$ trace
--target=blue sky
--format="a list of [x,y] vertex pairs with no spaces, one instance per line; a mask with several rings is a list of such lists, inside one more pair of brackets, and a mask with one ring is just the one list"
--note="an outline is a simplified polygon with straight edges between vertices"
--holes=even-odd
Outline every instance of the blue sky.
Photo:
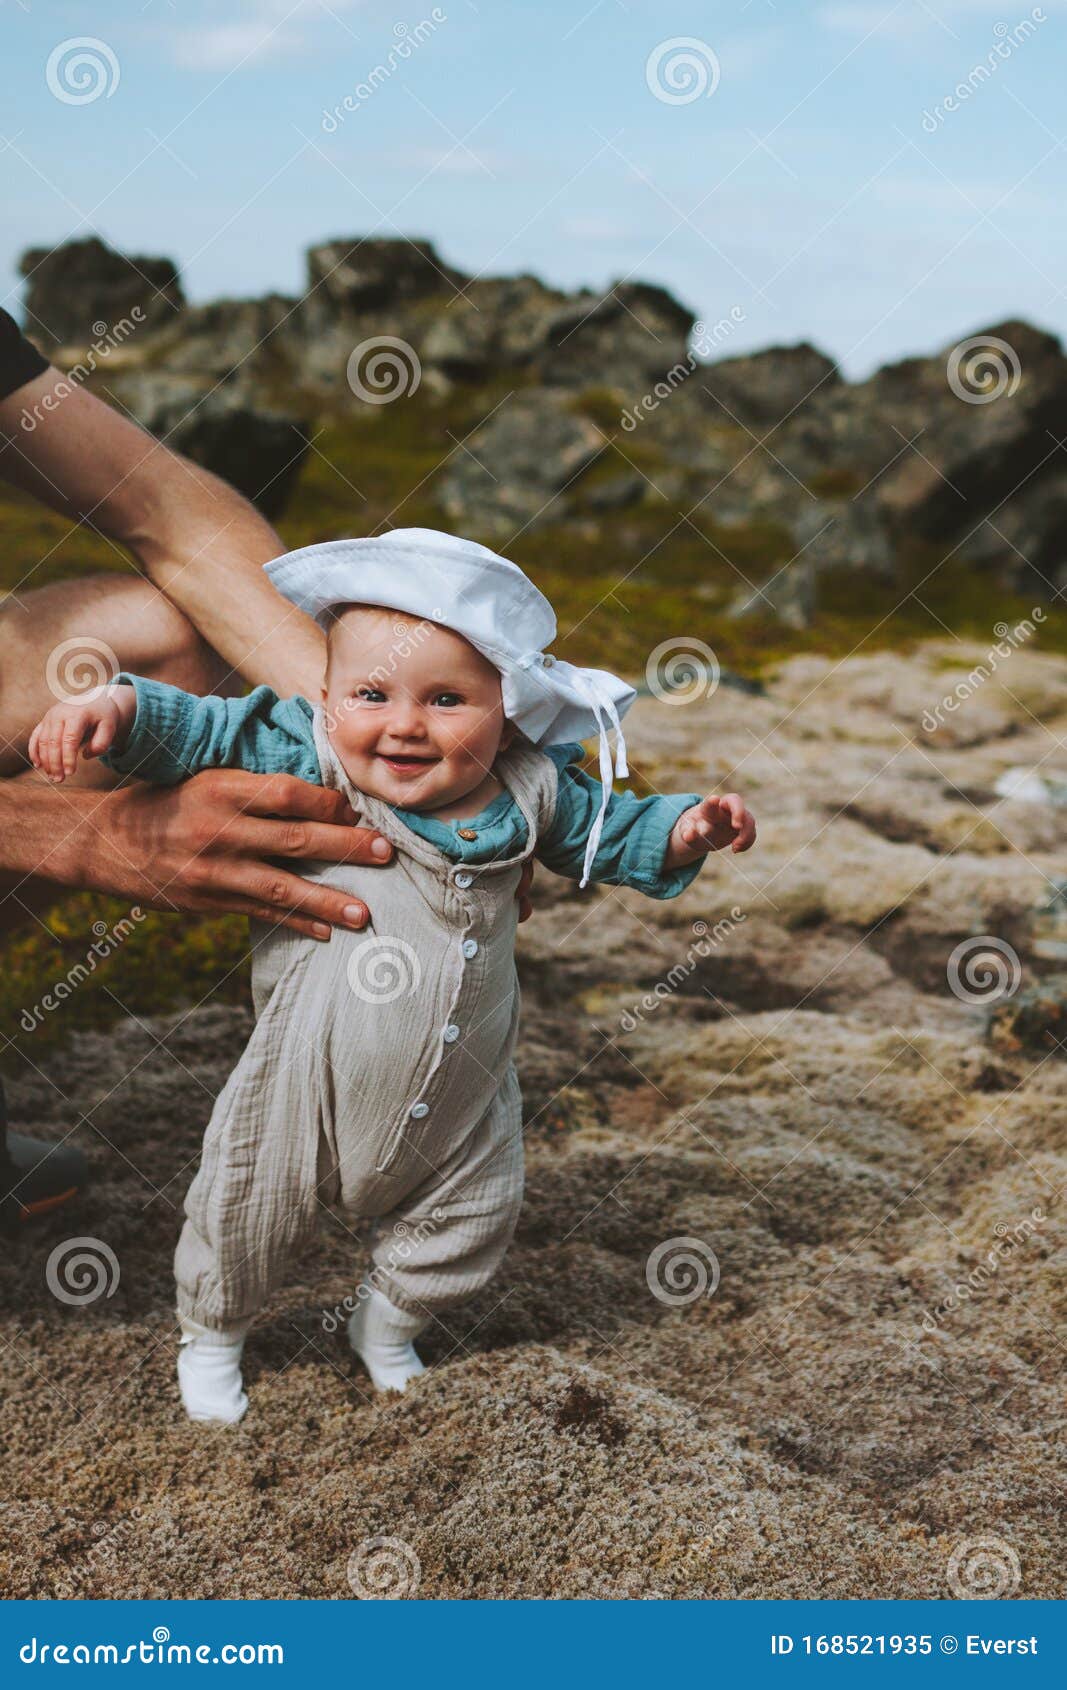
[[[6,63],[0,154],[5,206],[0,271],[7,306],[17,306],[17,254],[93,230],[123,250],[175,257],[191,300],[302,289],[304,247],[332,235],[429,236],[451,265],[489,275],[531,271],[558,287],[604,286],[622,276],[665,284],[707,322],[742,313],[722,353],[811,339],[857,377],[890,358],[933,349],[1010,315],[1067,332],[1062,94],[1067,0],[1031,7],[1012,0],[751,0],[713,6],[646,0],[443,0],[439,6],[355,0],[115,0],[90,8],[62,0],[2,0]],[[63,42],[91,34],[98,83],[65,82]],[[663,83],[679,51],[692,55],[695,82]],[[387,72],[353,112],[342,108],[378,64]],[[389,50],[425,19],[429,25],[404,59]],[[943,102],[981,64],[954,112]],[[52,91],[105,90],[78,104]]]

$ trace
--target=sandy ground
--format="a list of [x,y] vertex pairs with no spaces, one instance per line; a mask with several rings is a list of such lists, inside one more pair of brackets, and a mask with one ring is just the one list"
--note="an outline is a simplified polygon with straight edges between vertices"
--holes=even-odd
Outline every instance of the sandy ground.
[[[1050,1598],[1063,1595],[1064,1056],[1046,1041],[1017,1049],[986,1036],[987,992],[948,984],[956,946],[990,934],[1019,956],[1023,993],[1056,964],[1032,950],[1057,916],[1033,916],[1065,871],[1065,810],[993,798],[993,780],[1012,764],[1067,767],[1067,662],[1018,653],[932,735],[920,724],[975,657],[953,643],[909,658],[794,659],[765,698],[728,690],[680,706],[642,699],[628,723],[633,765],[660,790],[738,785],[760,817],[760,846],[745,859],[715,860],[684,897],[666,904],[539,878],[537,916],[520,932],[525,1025],[521,1063],[529,1125],[529,1193],[514,1248],[497,1283],[423,1343],[432,1370],[403,1398],[372,1399],[328,1313],[353,1291],[360,1259],[348,1232],[332,1217],[248,1341],[249,1416],[235,1432],[191,1428],[177,1410],[169,1264],[182,1201],[209,1109],[250,1025],[246,1012],[217,1005],[68,1042],[44,1079],[29,1074],[8,1087],[14,1120],[58,1135],[80,1109],[97,1181],[80,1212],[24,1237],[2,1271],[3,1498],[0,1575],[9,1596],[350,1597],[355,1592],[440,1597],[944,1597],[968,1592]],[[122,1269],[114,1291],[80,1307],[58,1301],[45,1284],[48,1252],[76,1232],[104,1241]],[[679,1238],[696,1260],[672,1270]]]

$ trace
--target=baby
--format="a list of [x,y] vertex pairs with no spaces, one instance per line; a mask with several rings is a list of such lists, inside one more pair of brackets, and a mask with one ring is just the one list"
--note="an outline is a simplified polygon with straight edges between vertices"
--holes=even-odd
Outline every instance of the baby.
[[[400,1389],[424,1369],[412,1341],[436,1314],[472,1296],[496,1273],[516,1225],[523,1192],[522,1106],[513,1060],[520,1004],[514,957],[519,876],[531,854],[561,875],[673,898],[692,881],[708,851],[751,847],[756,827],[739,796],[613,794],[613,774],[627,774],[620,720],[636,694],[619,678],[545,655],[557,629],[550,604],[517,567],[482,546],[428,529],[306,547],[265,566],[276,589],[327,629],[328,659],[320,705],[257,687],[243,699],[201,698],[125,673],[97,695],[52,707],[32,733],[31,761],[56,781],[73,772],[79,755],[102,756],[115,771],[168,785],[211,766],[280,771],[342,791],[360,822],[381,832],[396,848],[387,866],[313,865],[307,876],[347,889],[372,911],[368,926],[321,943],[285,927],[253,923],[254,1032],[210,1115],[200,1169],[189,1190],[176,1258],[180,1395],[191,1419],[236,1422],[248,1408],[240,1368],[246,1330],[314,1229],[320,1203],[369,1226],[373,1269],[358,1291],[347,1335],[377,1390]],[[601,782],[581,772],[582,738],[599,738]]]

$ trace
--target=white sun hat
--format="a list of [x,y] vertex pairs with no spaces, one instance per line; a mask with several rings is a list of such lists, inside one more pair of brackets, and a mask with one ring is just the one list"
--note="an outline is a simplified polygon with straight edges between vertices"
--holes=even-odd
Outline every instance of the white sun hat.
[[[351,602],[383,606],[433,621],[462,635],[500,671],[504,715],[538,748],[597,737],[603,798],[587,843],[581,885],[586,886],[599,843],[614,778],[628,775],[621,719],[637,696],[634,688],[610,672],[575,666],[544,651],[557,634],[553,607],[519,567],[476,542],[429,529],[409,527],[362,539],[331,541],[299,549],[265,564],[265,572],[279,593],[326,628],[332,607]],[[614,734],[614,760],[609,735]]]

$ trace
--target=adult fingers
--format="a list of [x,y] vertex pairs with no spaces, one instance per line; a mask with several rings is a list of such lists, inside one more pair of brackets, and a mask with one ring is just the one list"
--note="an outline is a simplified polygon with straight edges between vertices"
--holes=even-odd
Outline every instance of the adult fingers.
[[228,911],[256,919],[274,927],[285,927],[321,942],[329,942],[333,929],[329,923],[309,914],[296,913],[282,914],[276,909],[257,903],[253,900],[236,900]]
[[359,930],[367,924],[369,913],[365,904],[345,891],[305,880],[279,867],[252,862],[235,864],[231,862],[224,882],[221,875],[200,882],[200,894],[217,908],[241,907],[265,920],[289,922],[292,917]]
[[217,789],[222,797],[228,797],[244,815],[322,825],[320,831],[294,829],[288,834],[274,832],[264,854],[315,858],[333,861],[352,861],[370,865],[386,863],[394,852],[389,842],[371,829],[354,827],[355,816],[344,795],[285,774],[262,776],[242,771],[226,771],[226,786]]
[[[266,817],[245,815],[228,832],[228,844],[245,854],[266,858],[284,857],[317,861],[348,862],[382,867],[391,851],[388,842],[369,828],[293,819],[286,817]],[[385,845],[386,856],[378,854],[378,847]]]

